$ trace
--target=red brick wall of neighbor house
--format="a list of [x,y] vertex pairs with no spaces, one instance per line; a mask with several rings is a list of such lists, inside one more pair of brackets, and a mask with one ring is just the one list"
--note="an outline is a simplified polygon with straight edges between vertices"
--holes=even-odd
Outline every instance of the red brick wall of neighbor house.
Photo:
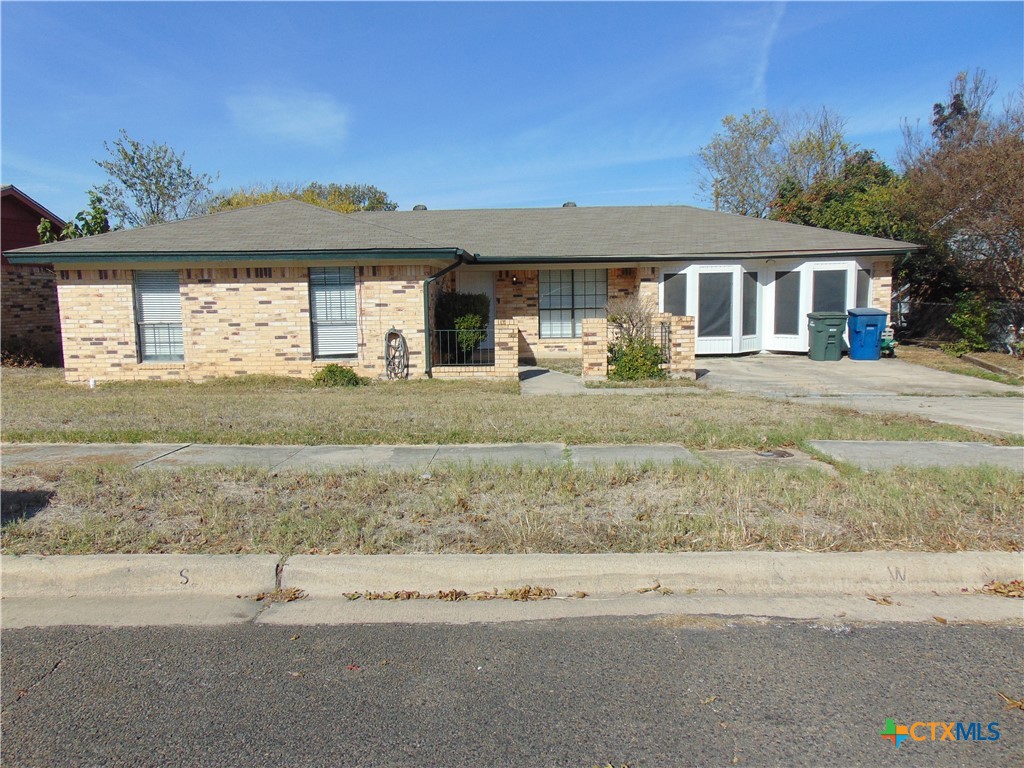
[[[4,257],[0,269],[0,344],[5,349],[24,349],[32,352],[42,362],[59,366],[62,355],[56,285],[52,269],[44,266],[10,264]],[[0,201],[0,252],[40,244],[37,229],[41,217],[39,213],[12,195],[5,194]]]

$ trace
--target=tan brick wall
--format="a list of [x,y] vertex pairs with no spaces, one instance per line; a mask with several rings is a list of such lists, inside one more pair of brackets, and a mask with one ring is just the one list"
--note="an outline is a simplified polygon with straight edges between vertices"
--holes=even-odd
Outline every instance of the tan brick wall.
[[638,289],[641,299],[647,300],[655,308],[659,307],[660,300],[659,295],[660,271],[658,267],[645,267],[637,268],[638,276]]
[[[65,378],[68,382],[87,382],[91,377],[99,381],[146,378],[138,372],[136,341],[134,321],[133,279],[131,270],[64,270],[57,266],[57,283],[64,354]],[[180,376],[184,366],[173,365],[165,370],[168,377]],[[156,378],[165,377],[157,373]]]
[[603,380],[607,378],[608,370],[609,323],[603,318],[587,318],[582,321],[582,377],[586,380]]
[[[417,264],[357,268],[357,305],[359,321],[359,370],[365,375],[380,376],[385,370],[384,338],[388,330],[395,328],[404,335],[409,351],[409,378],[425,377],[423,282],[431,275],[439,271],[437,267]],[[430,288],[435,296],[443,280],[437,280]]]
[[[539,333],[539,271],[534,270],[497,271],[495,281],[496,319],[515,319],[519,329],[519,354],[522,361],[533,362],[538,358],[581,358],[583,352],[581,338],[541,339]],[[639,269],[635,268],[608,269],[608,299],[628,296],[637,290]]]
[[873,262],[872,268],[872,295],[871,306],[891,314],[892,284],[892,267],[894,263],[890,260]]
[[58,304],[55,275],[49,267],[29,265],[5,265],[0,272],[0,343],[6,349],[22,348],[33,353],[42,362],[58,366],[62,360]]
[[253,268],[226,268],[182,269],[179,274],[181,290],[185,367],[188,379],[201,379],[254,373],[302,377],[311,376],[311,340],[307,267],[265,267],[271,272],[269,277],[255,278]]
[[669,374],[671,378],[696,378],[695,353],[695,333],[694,318],[690,316],[670,316],[670,351]]
[[180,273],[185,361],[181,363],[139,363],[137,357],[132,270],[83,270],[58,268],[58,286],[65,353],[65,378],[70,382],[177,378],[195,380],[242,374],[266,374],[306,377],[330,362],[353,366],[362,376],[384,375],[384,336],[392,326],[403,333],[409,346],[409,377],[424,376],[423,280],[438,270],[434,265],[421,264],[356,267],[356,299],[359,316],[357,358],[349,361],[313,361],[309,311],[308,266],[270,266],[271,277],[255,277],[255,267],[181,268]]

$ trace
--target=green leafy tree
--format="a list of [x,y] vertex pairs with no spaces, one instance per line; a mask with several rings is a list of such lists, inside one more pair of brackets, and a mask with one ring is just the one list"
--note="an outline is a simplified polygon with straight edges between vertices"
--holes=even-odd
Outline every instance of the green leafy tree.
[[103,204],[103,199],[95,191],[89,190],[89,208],[82,210],[58,232],[54,230],[51,222],[47,219],[42,219],[37,229],[40,239],[40,243],[45,243],[90,236],[107,232],[111,230],[108,217],[109,213]]
[[844,139],[842,118],[826,108],[816,113],[804,113],[794,116],[776,115],[765,109],[754,110],[738,117],[729,114],[722,121],[723,130],[697,152],[700,163],[698,186],[716,209],[756,217],[767,217],[784,184],[795,185],[803,188],[820,179],[835,177],[853,147]]
[[221,211],[258,205],[288,199],[295,199],[344,213],[362,210],[377,211],[394,211],[399,206],[388,197],[387,193],[372,185],[360,184],[350,184],[340,185],[335,183],[323,184],[314,182],[305,186],[276,184],[269,187],[257,185],[239,188],[217,196],[210,203],[210,211]]
[[192,217],[206,213],[206,203],[214,177],[204,173],[197,173],[184,162],[184,153],[179,154],[167,145],[155,142],[146,145],[132,138],[122,129],[117,140],[111,143],[104,142],[104,147],[111,159],[94,161],[109,175],[109,180],[94,190],[108,202],[110,211],[119,226],[137,227]]

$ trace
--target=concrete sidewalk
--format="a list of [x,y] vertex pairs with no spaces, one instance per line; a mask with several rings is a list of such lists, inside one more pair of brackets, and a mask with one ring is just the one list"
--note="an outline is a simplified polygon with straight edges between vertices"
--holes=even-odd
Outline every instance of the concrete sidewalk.
[[[420,472],[448,464],[499,465],[531,464],[547,466],[569,464],[584,467],[604,465],[724,464],[737,466],[812,467],[831,472],[832,466],[796,449],[764,454],[749,449],[692,451],[679,444],[609,445],[568,446],[562,443],[531,443],[523,444],[503,444],[319,446],[172,444],[2,444],[2,463],[9,468],[40,463],[50,465],[116,463],[139,468],[169,468],[189,466],[246,466],[282,471],[322,471],[347,468],[390,468]],[[999,465],[1024,472],[1024,447],[954,442],[814,441],[810,444],[821,453],[866,470],[900,467]]]
[[[282,624],[334,624],[380,622],[443,622],[516,621],[567,616],[630,615],[720,615],[831,619],[841,615],[848,621],[933,621],[936,614],[948,621],[1021,622],[1021,600],[982,594],[982,586],[994,580],[1005,582],[1021,578],[1024,565],[1020,553],[994,552],[932,553],[900,552],[818,553],[784,552],[710,552],[563,555],[298,555],[281,562],[276,555],[216,556],[179,555],[3,556],[3,628],[62,625],[129,626],[189,624],[203,625],[251,622]],[[468,601],[352,599],[355,593],[409,591],[427,594],[456,589],[469,593],[520,588],[525,585],[555,589],[555,599],[521,603],[505,599]],[[278,589],[301,589],[307,596],[292,602],[258,602],[255,596]]]

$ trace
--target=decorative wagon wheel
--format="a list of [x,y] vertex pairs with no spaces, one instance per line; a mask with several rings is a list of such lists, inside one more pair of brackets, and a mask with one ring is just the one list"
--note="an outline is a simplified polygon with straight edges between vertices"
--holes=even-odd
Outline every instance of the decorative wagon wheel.
[[402,333],[392,327],[385,335],[385,351],[386,371],[388,379],[403,379],[408,378],[408,350],[407,343]]

